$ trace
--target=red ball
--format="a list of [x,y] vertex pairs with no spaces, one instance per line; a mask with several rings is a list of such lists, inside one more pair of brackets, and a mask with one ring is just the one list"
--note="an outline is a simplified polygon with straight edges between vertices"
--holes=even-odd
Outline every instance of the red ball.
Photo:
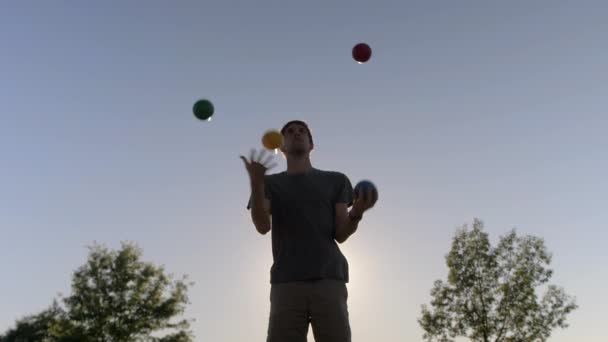
[[352,54],[354,60],[360,63],[364,63],[368,61],[371,57],[372,51],[369,45],[368,45],[364,43],[359,43],[353,47]]

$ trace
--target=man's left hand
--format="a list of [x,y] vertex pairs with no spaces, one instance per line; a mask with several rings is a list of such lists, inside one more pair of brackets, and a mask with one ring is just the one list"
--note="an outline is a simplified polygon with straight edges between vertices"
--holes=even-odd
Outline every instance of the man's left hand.
[[374,206],[378,199],[378,194],[377,190],[373,189],[367,189],[366,193],[360,193],[357,198],[356,196],[351,210],[353,214],[357,216],[361,215],[366,211],[370,209]]

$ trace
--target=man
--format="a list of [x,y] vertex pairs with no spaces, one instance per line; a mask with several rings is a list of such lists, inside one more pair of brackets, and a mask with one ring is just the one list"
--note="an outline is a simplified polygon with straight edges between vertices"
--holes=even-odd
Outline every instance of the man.
[[311,324],[316,342],[351,342],[351,334],[347,305],[348,262],[335,242],[343,243],[355,232],[364,213],[375,205],[378,193],[369,191],[358,198],[353,198],[353,190],[349,179],[340,172],[318,170],[311,165],[310,154],[314,147],[311,131],[305,122],[294,120],[285,124],[281,131],[284,139],[281,149],[287,159],[287,170],[276,174],[266,175],[266,171],[275,165],[268,165],[273,155],[262,161],[264,150],[256,157],[253,149],[249,161],[241,155],[250,178],[251,194],[247,208],[251,210],[251,219],[257,231],[262,234],[272,231],[273,264],[270,271],[271,292],[270,297],[271,302],[267,342],[307,342],[308,325]]

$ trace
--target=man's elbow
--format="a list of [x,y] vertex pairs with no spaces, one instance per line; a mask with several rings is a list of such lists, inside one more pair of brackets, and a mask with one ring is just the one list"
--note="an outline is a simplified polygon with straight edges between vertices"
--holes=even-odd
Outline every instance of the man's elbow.
[[256,215],[256,213],[252,211],[251,216],[252,222],[254,225],[256,229],[260,234],[264,235],[270,231],[271,229],[271,221],[269,218],[268,214],[259,215]]
[[256,230],[262,235],[264,235],[268,233],[271,229],[269,225],[256,225]]

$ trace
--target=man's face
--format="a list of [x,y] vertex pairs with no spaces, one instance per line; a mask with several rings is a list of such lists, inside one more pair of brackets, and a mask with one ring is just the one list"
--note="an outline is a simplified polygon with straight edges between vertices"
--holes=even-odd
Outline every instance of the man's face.
[[307,154],[311,151],[313,147],[310,141],[307,131],[306,127],[302,125],[297,123],[293,123],[288,126],[285,130],[283,138],[284,138],[282,150],[284,153],[293,155],[298,156]]

